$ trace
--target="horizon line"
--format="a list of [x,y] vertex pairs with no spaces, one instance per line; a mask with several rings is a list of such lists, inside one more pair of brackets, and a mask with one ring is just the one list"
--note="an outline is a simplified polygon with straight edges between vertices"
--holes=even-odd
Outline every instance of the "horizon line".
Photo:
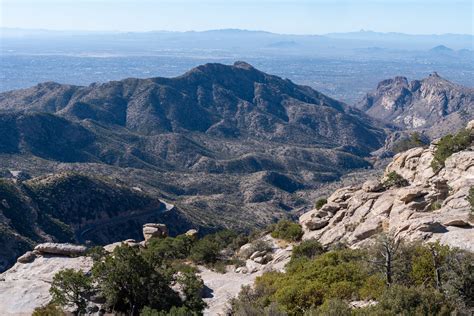
[[28,28],[4,26],[0,26],[0,31],[7,30],[27,31],[34,32],[62,32],[85,33],[113,33],[117,34],[120,33],[124,34],[131,33],[200,33],[222,31],[237,31],[255,33],[265,33],[278,35],[295,36],[320,36],[338,34],[351,34],[363,33],[386,34],[395,34],[413,36],[445,36],[449,35],[464,36],[469,36],[474,37],[474,34],[464,33],[408,33],[392,31],[384,32],[364,29],[341,32],[317,33],[280,33],[263,30],[253,29],[229,28],[222,28],[199,30],[188,30],[184,31],[174,30],[139,30],[141,31],[133,30],[107,30],[67,29],[34,28]]

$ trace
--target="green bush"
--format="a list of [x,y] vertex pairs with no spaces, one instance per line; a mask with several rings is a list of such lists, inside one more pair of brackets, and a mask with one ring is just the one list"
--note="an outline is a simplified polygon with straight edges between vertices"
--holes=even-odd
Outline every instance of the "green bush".
[[432,203],[430,207],[432,211],[440,209],[442,206],[441,202],[437,201],[436,201]]
[[211,264],[216,263],[219,258],[219,253],[221,249],[220,245],[215,241],[211,238],[207,238],[207,236],[202,239],[197,241],[192,247],[191,249],[189,258],[196,263],[201,264]]
[[301,226],[297,223],[286,220],[282,220],[275,225],[274,229],[271,233],[272,238],[277,238],[292,242],[297,241],[299,241],[303,235],[303,231]]
[[386,290],[380,299],[376,307],[370,308],[379,315],[383,315],[389,313],[393,315],[450,315],[454,309],[451,305],[441,293],[431,288],[415,287],[407,287],[398,285],[394,285]]
[[359,251],[349,250],[340,250],[324,253],[312,260],[301,258],[290,263],[287,267],[287,273],[270,272],[258,277],[255,283],[255,292],[251,294],[258,296],[256,300],[267,303],[274,302],[284,311],[291,315],[302,315],[304,311],[318,306],[324,303],[325,300],[334,298],[345,299],[357,298],[359,289],[368,275],[365,262],[362,261],[362,257]]
[[325,252],[324,248],[318,241],[314,239],[309,239],[311,240],[306,240],[301,243],[293,248],[291,260],[295,260],[300,258],[304,258],[313,259],[317,256],[321,255]]
[[470,187],[469,193],[467,197],[467,199],[471,206],[471,212],[473,212],[474,214],[474,187]]
[[173,306],[169,311],[158,310],[150,308],[151,307],[145,306],[140,313],[140,316],[196,316],[201,314],[191,310],[186,307],[177,307]]
[[409,185],[409,182],[404,178],[400,175],[394,171],[393,171],[388,174],[387,174],[386,178],[383,183],[384,186],[388,188],[393,187],[404,187]]
[[91,258],[94,260],[92,261],[99,261],[103,259],[107,254],[107,251],[101,246],[95,246],[89,249],[88,248],[86,255]]
[[315,204],[315,208],[318,210],[327,203],[327,199],[325,198],[321,198],[317,200]]
[[305,316],[351,316],[352,314],[351,309],[347,303],[339,299],[331,299],[326,301],[320,306],[316,310],[312,309],[305,313]]
[[464,129],[454,135],[447,135],[441,139],[437,145],[431,165],[432,169],[436,172],[443,168],[445,164],[446,159],[450,157],[454,153],[461,151],[467,148],[473,143],[474,137],[472,131]]
[[184,259],[188,257],[193,243],[193,240],[189,237],[185,235],[181,235],[174,238],[173,237],[159,238],[154,238],[150,239],[146,249],[142,252],[147,261],[155,265],[162,265],[166,261],[171,261],[179,259]]

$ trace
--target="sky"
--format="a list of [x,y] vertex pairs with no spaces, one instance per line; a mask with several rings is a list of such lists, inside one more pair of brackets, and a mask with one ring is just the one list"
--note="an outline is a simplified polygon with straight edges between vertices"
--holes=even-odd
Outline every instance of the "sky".
[[293,34],[323,34],[333,32],[342,32],[357,31],[362,29],[383,32],[398,32],[412,34],[442,34],[447,33],[474,34],[473,25],[474,9],[472,0],[30,0],[29,0],[0,0],[1,19],[0,27],[63,30],[122,31],[148,31],[157,30],[182,31],[233,28],[252,30],[261,30],[278,33]]

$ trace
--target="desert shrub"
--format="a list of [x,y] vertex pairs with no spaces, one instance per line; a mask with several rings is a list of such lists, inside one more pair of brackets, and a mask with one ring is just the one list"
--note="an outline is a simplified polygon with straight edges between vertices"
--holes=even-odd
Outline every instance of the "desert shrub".
[[471,206],[471,212],[473,212],[474,214],[474,187],[470,187],[469,193],[468,194],[467,199]]
[[386,288],[386,284],[384,279],[382,275],[378,274],[373,274],[368,277],[364,282],[362,286],[359,291],[360,297],[364,299],[378,299],[382,293],[383,293]]
[[190,256],[188,257],[196,263],[201,264],[212,264],[217,262],[221,248],[219,244],[211,238],[207,238],[207,236],[202,239],[198,240],[192,247],[190,251]]
[[287,267],[287,273],[270,272],[258,277],[255,283],[255,289],[245,296],[252,297],[256,301],[256,305],[268,306],[272,302],[276,303],[281,310],[291,315],[301,315],[309,309],[318,307],[328,299],[335,298],[346,299],[358,297],[358,292],[368,274],[359,252],[354,250],[342,250],[324,253],[312,260],[301,258],[290,263]]
[[419,287],[407,287],[398,285],[394,285],[386,290],[379,300],[379,304],[372,310],[378,311],[379,315],[387,314],[388,311],[393,315],[450,315],[454,308],[447,302],[445,297],[439,292],[431,288]]
[[408,181],[399,174],[394,171],[393,171],[388,174],[387,174],[386,178],[383,183],[384,186],[387,187],[404,187],[409,185]]
[[472,143],[474,138],[473,133],[469,130],[464,129],[454,135],[447,135],[440,139],[439,143],[437,145],[431,165],[432,169],[436,172],[443,168],[445,164],[446,159],[450,157],[454,153],[461,151],[469,147]]
[[318,241],[314,239],[309,239],[311,240],[306,240],[301,243],[293,248],[292,255],[291,259],[294,260],[301,258],[313,259],[314,258],[319,255],[320,255],[325,252],[324,248]]
[[294,222],[293,222],[286,220],[282,220],[275,225],[274,229],[271,233],[272,237],[294,242],[295,241],[299,241],[303,235],[303,231],[300,225]]
[[50,303],[44,306],[35,308],[35,309],[32,314],[32,316],[64,316],[66,315],[61,308],[57,305],[53,303]]
[[191,310],[184,306],[180,307],[173,306],[169,311],[158,310],[150,308],[151,307],[146,306],[141,310],[140,315],[143,316],[196,316],[201,314],[199,313]]
[[235,232],[230,230],[223,230],[212,234],[208,235],[197,241],[191,246],[189,258],[198,264],[215,265],[221,258],[220,254],[224,249],[231,253],[247,242],[249,240],[241,235],[239,235]]
[[[350,311],[355,315],[448,315],[454,309],[462,315],[467,314],[474,304],[474,275],[473,254],[437,244],[407,244],[395,242],[389,238],[385,238],[379,245],[373,245],[366,251],[347,249],[330,250],[310,258],[312,254],[320,250],[318,244],[308,247],[310,255],[306,256],[305,246],[298,250],[302,255],[295,256],[286,267],[286,272],[268,272],[257,278],[253,287],[243,288],[238,297],[232,301],[232,315],[266,315],[267,308],[271,305],[277,310],[276,315],[283,312],[289,315],[349,315],[345,302],[353,300],[376,300],[379,304],[371,307]],[[376,262],[380,268],[386,261],[380,260],[386,253],[379,257],[373,256],[371,252],[381,252],[381,245],[390,248],[392,275],[392,281],[388,286],[385,273],[368,263]]]
[[85,313],[87,305],[87,298],[92,291],[92,280],[81,271],[76,271],[72,269],[66,269],[55,274],[49,291],[52,297],[52,302],[60,306],[69,307],[73,308],[77,314]]
[[189,236],[181,235],[174,238],[173,237],[159,238],[154,238],[150,239],[146,249],[142,252],[147,261],[156,265],[161,265],[165,261],[170,261],[180,259],[184,259],[189,256],[193,241]]
[[421,135],[417,132],[413,132],[408,138],[403,139],[399,141],[393,146],[393,150],[395,153],[399,153],[416,147],[420,147],[424,146],[428,144],[428,140]]
[[437,201],[436,201],[432,203],[430,207],[430,209],[434,211],[435,210],[437,210],[441,208],[442,206],[441,202]]
[[307,316],[351,316],[352,314],[351,309],[347,303],[339,299],[331,299],[326,301],[320,306],[316,309],[312,309],[308,311],[303,315]]
[[315,203],[315,208],[319,210],[323,206],[327,203],[327,199],[325,198],[322,198],[318,199]]
[[103,247],[99,246],[95,246],[93,247],[88,249],[86,255],[91,258],[95,261],[98,261],[104,258],[107,254],[107,252]]

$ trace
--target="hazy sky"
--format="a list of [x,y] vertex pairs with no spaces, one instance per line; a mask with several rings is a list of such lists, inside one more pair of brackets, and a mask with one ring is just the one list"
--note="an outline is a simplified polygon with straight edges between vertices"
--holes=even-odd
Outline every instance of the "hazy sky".
[[472,0],[219,0],[55,0],[0,0],[1,27],[36,28],[66,30],[109,30],[132,31],[169,30],[179,31],[235,28],[270,31],[279,33],[316,34],[351,31],[363,29],[385,32],[397,32],[423,34],[458,33],[473,34],[473,20],[474,12]]

